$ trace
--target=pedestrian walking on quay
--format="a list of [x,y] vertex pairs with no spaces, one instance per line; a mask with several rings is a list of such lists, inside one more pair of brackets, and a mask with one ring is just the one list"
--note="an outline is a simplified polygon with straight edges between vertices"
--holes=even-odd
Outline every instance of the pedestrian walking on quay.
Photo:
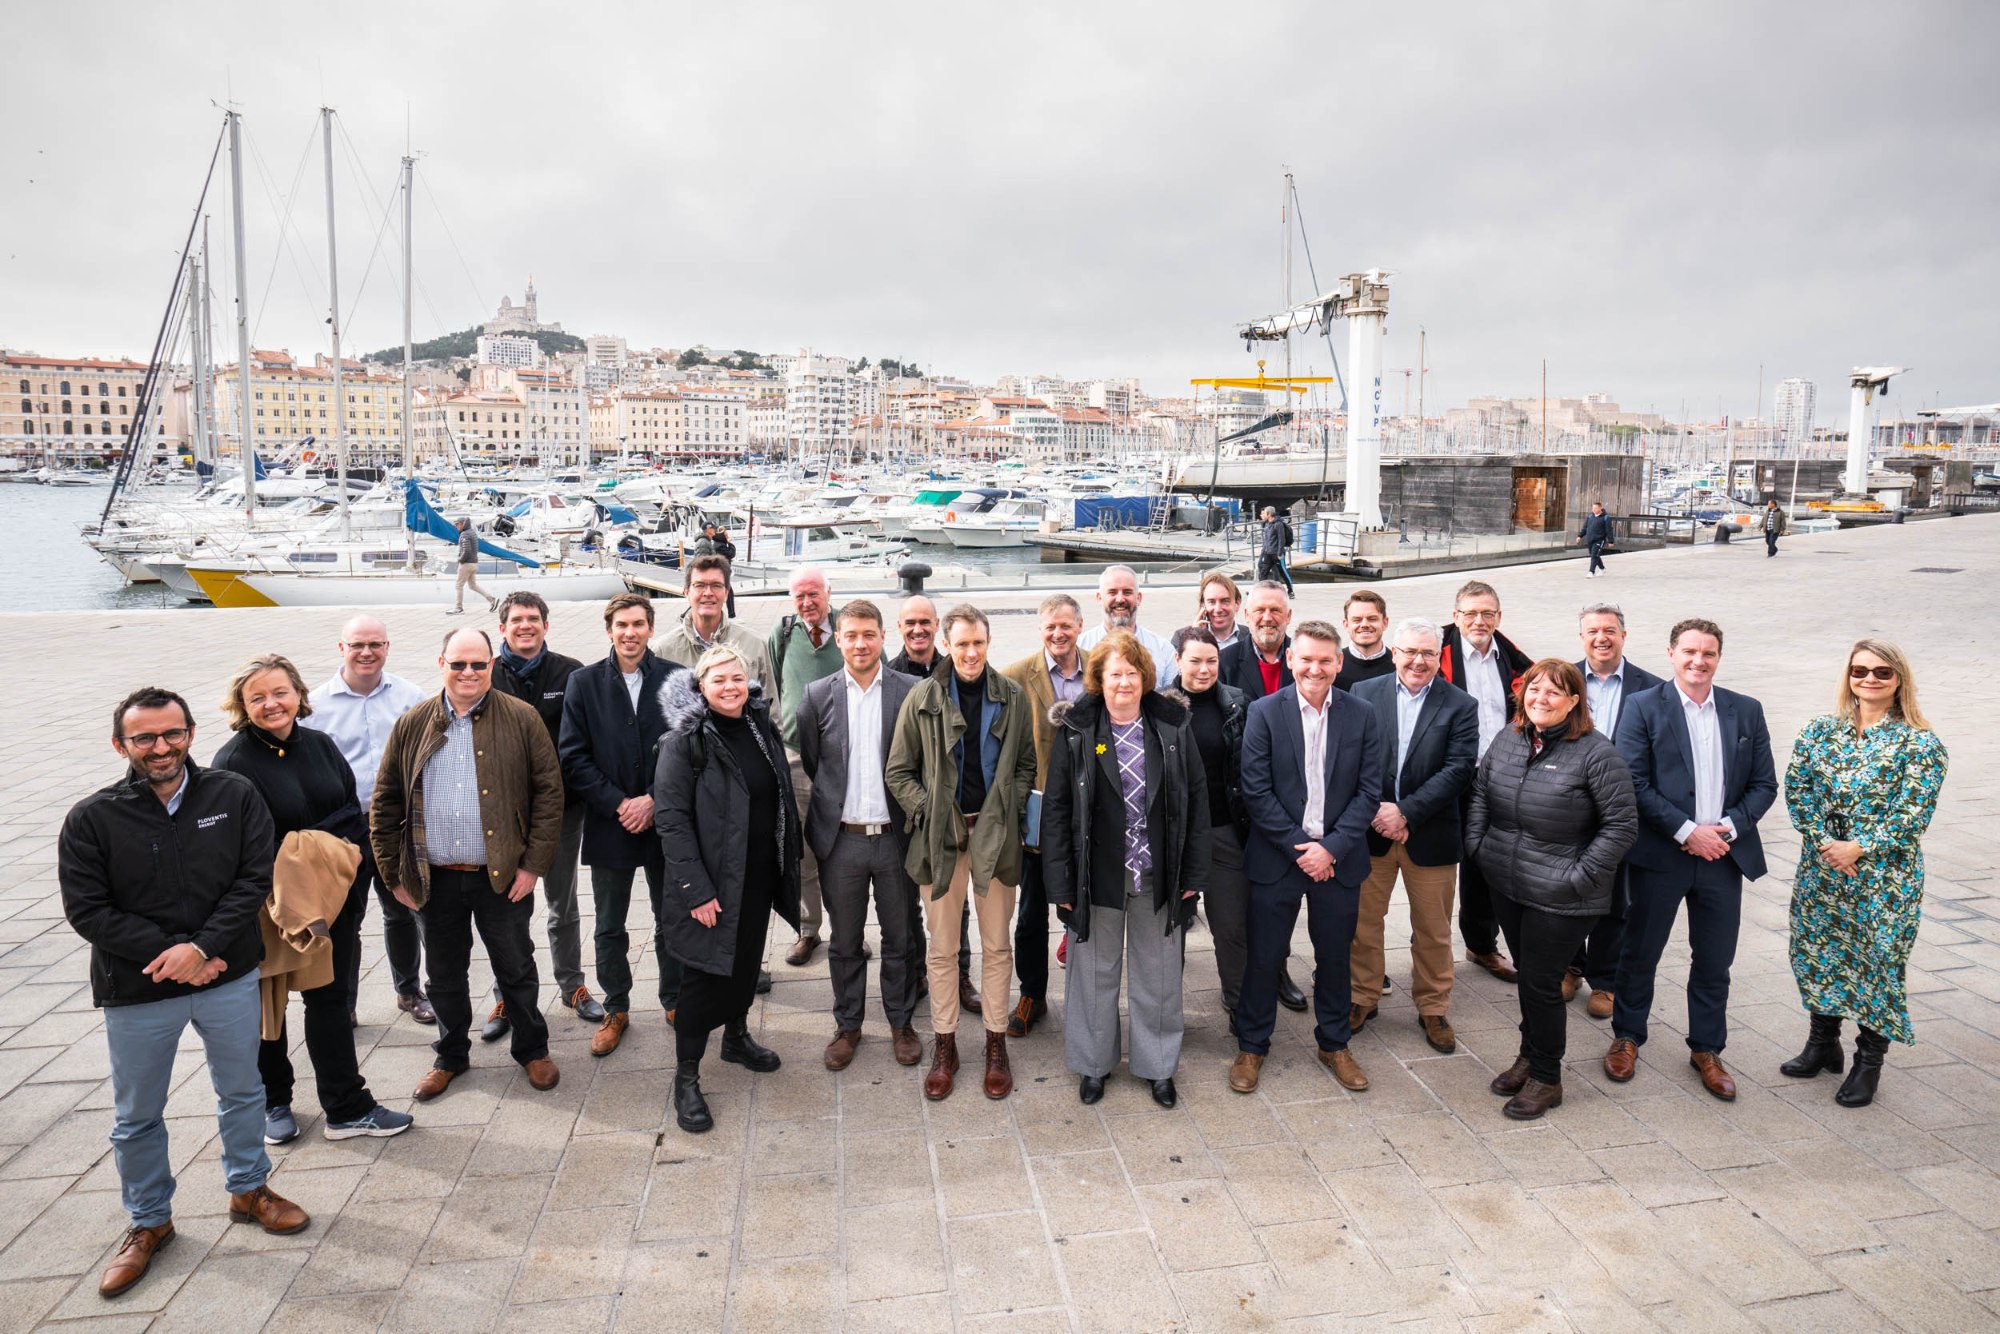
[[1853,1018],[1858,1028],[1853,1068],[1835,1097],[1842,1106],[1859,1107],[1872,1101],[1889,1041],[1914,1042],[1905,989],[1906,964],[1917,937],[1925,876],[1921,839],[1933,816],[1947,768],[1947,752],[1919,709],[1910,663],[1897,645],[1867,638],[1853,645],[1838,691],[1836,711],[1808,722],[1796,740],[1785,786],[1789,816],[1806,849],[1798,867],[1791,907],[1790,959],[1811,1027],[1801,1055],[1779,1067],[1794,1078],[1841,1071],[1840,1029],[1843,1018]]
[[1760,518],[1760,524],[1767,550],[1767,558],[1777,555],[1778,541],[1788,530],[1788,517],[1780,507],[1775,499],[1769,499]]
[[464,610],[463,598],[467,587],[488,601],[489,610],[497,610],[498,601],[477,582],[477,566],[479,555],[478,538],[468,517],[457,521],[459,536],[455,585],[455,605],[448,614],[462,614]]
[[1592,502],[1590,513],[1584,518],[1577,540],[1587,546],[1589,554],[1587,577],[1595,578],[1606,569],[1602,553],[1612,544],[1612,528],[1610,519],[1601,502]]

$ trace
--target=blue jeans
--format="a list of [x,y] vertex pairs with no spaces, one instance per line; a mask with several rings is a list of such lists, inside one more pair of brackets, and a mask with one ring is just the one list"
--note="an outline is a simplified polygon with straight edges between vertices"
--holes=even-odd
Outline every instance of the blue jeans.
[[135,1227],[153,1227],[169,1221],[176,1182],[170,1168],[163,1110],[169,1095],[175,1053],[181,1034],[191,1022],[202,1039],[210,1080],[217,1094],[222,1166],[229,1192],[244,1195],[265,1183],[271,1167],[263,1144],[265,1094],[258,1066],[261,1009],[258,973],[254,970],[242,978],[181,997],[104,1009],[115,1102],[115,1119],[111,1139],[125,1207]]

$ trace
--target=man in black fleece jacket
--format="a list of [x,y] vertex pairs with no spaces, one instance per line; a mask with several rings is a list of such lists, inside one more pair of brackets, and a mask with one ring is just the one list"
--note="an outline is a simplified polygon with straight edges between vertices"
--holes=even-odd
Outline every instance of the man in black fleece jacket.
[[195,729],[184,699],[170,691],[147,687],[121,701],[114,714],[112,746],[130,765],[127,776],[85,798],[69,811],[58,841],[58,873],[66,918],[91,947],[92,1001],[104,1010],[115,1104],[112,1144],[130,1226],[100,1281],[100,1293],[114,1297],[144,1278],[156,1250],[174,1235],[170,1207],[175,1188],[164,1120],[176,1047],[188,1024],[196,1026],[217,1097],[222,1164],[231,1215],[277,1233],[297,1232],[309,1223],[304,1211],[268,1190],[270,1165],[263,1143],[265,1089],[258,1069],[261,937],[256,917],[270,889],[274,853],[271,816],[252,784],[238,774],[198,767],[187,758]]

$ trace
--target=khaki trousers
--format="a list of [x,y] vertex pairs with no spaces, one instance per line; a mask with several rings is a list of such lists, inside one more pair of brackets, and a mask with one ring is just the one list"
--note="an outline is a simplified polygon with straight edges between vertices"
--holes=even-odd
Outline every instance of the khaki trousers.
[[978,924],[981,944],[982,1016],[988,1032],[1006,1033],[1013,965],[1012,932],[1017,887],[993,879],[983,895],[969,895],[969,853],[960,851],[945,894],[933,898],[933,884],[919,887],[929,936],[926,963],[933,1032],[954,1035],[959,1022],[959,961],[961,924],[969,896]]
[[1371,872],[1360,889],[1359,916],[1350,955],[1352,1003],[1367,1011],[1379,1007],[1385,968],[1385,921],[1394,886],[1400,873],[1410,909],[1412,967],[1411,990],[1419,1016],[1447,1015],[1454,974],[1451,934],[1457,865],[1426,867],[1411,862],[1405,843],[1392,843],[1389,853],[1373,857]]

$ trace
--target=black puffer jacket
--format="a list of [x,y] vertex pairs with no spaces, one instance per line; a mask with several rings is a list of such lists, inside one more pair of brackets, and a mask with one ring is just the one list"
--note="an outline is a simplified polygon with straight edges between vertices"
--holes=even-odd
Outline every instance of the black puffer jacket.
[[[802,833],[781,740],[771,717],[771,707],[754,685],[744,713],[772,756],[778,791],[778,829],[750,829],[748,789],[728,744],[715,730],[692,671],[677,671],[666,677],[660,692],[666,730],[660,741],[653,788],[656,827],[665,860],[662,911],[667,949],[685,964],[708,973],[727,975],[732,971],[751,838],[777,840],[783,879],[773,895],[773,910],[796,930],[799,922]],[[690,913],[713,898],[721,905],[715,928],[703,927]]]
[[[1219,680],[1211,687],[1221,708],[1224,758],[1220,781],[1230,816],[1230,823],[1240,845],[1250,836],[1250,821],[1242,796],[1240,761],[1250,699],[1242,691]],[[1182,687],[1177,686],[1158,692],[1165,698],[1179,703],[1192,714],[1194,702]],[[1208,756],[1202,757],[1206,782],[1213,788],[1219,776],[1210,766]]]
[[1497,736],[1479,765],[1471,792],[1465,855],[1475,857],[1492,890],[1518,903],[1562,916],[1600,916],[1609,911],[1618,867],[1638,834],[1637,804],[1629,770],[1613,743],[1595,729],[1574,740],[1552,739],[1534,756],[1529,733],[1509,726]]
[[[1124,908],[1126,819],[1111,724],[1101,695],[1086,693],[1073,704],[1058,703],[1049,711],[1055,730],[1042,815],[1043,867],[1047,900],[1080,941],[1089,938],[1089,905]],[[1146,826],[1153,867],[1154,908],[1170,907],[1168,933],[1191,923],[1200,894],[1207,890],[1211,859],[1206,779],[1185,706],[1154,691],[1143,697],[1147,797]]]

